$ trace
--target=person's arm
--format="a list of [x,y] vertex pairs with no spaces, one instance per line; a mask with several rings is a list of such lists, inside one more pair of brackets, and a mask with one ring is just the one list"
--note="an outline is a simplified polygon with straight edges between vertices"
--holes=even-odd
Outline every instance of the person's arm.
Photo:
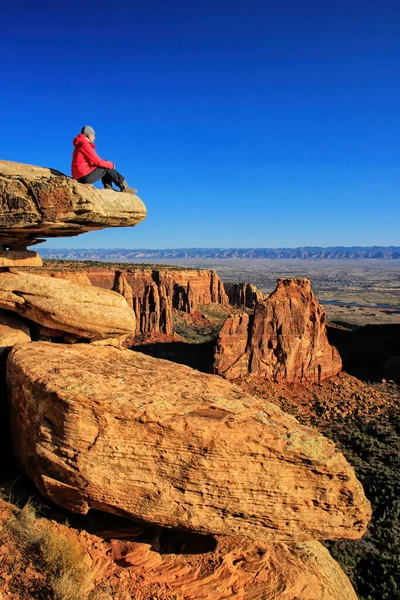
[[81,151],[95,166],[110,169],[114,168],[114,164],[110,161],[104,160],[100,158],[92,147],[89,142],[81,145]]

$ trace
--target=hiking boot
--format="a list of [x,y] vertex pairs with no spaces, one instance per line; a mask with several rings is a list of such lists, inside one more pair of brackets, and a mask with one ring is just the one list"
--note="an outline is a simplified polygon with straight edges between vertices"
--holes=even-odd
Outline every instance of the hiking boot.
[[112,185],[113,184],[107,183],[105,184],[103,184],[104,189],[106,189],[113,190],[114,189]]
[[120,191],[126,193],[134,194],[138,191],[137,190],[129,187],[127,183],[126,179],[124,179],[120,186]]

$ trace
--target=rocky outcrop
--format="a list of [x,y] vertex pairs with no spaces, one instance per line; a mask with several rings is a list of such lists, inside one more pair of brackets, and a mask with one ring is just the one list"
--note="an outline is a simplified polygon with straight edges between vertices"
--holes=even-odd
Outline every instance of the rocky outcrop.
[[[165,549],[155,546],[154,532],[142,525],[123,521],[123,540],[118,526],[113,530],[92,520],[89,527],[80,531],[57,522],[43,518],[37,518],[34,522],[35,530],[43,530],[54,539],[64,540],[67,547],[79,548],[86,569],[85,590],[79,589],[84,599],[87,589],[102,589],[105,584],[114,597],[139,600],[154,599],[155,588],[158,600],[212,600],[226,600],[233,597],[239,600],[264,600],[268,598],[276,600],[358,600],[349,580],[324,547],[319,542],[309,542],[287,545],[281,542],[271,543],[262,551],[249,541],[223,537],[213,540],[215,548],[206,549],[203,542],[200,553],[193,554],[193,535],[163,531]],[[33,562],[26,566],[29,548],[12,535],[10,524],[22,519],[19,509],[0,499],[0,572],[1,590],[6,599],[15,600],[31,597],[29,593],[34,588],[36,597],[48,597],[48,588],[45,569]],[[103,600],[111,599],[108,595]]]
[[147,216],[144,204],[137,196],[106,190],[99,190],[90,185],[80,184],[56,170],[0,160],[0,250],[25,251],[27,247],[42,241],[40,238],[73,236],[106,227],[131,227],[141,222]]
[[256,304],[264,298],[264,295],[259,291],[255,285],[249,283],[229,282],[224,282],[224,288],[229,300],[229,304],[236,307],[254,309]]
[[172,336],[173,328],[172,313],[174,308],[191,314],[202,305],[211,303],[228,304],[228,298],[224,290],[222,281],[214,271],[210,270],[183,269],[179,270],[167,269],[163,270],[138,267],[137,269],[93,268],[89,267],[83,271],[77,270],[64,270],[44,269],[39,272],[53,277],[66,279],[74,282],[89,283],[98,287],[115,291],[123,295],[134,312],[137,320],[136,335],[140,336],[160,332]]
[[43,333],[49,337],[62,337],[68,335],[73,339],[82,338],[94,341],[115,338],[122,341],[135,331],[136,324],[135,317],[122,296],[114,292],[86,285],[71,282],[67,280],[56,279],[30,273],[13,270],[6,272],[0,272],[0,308],[17,313],[44,328]]
[[[152,276],[151,277],[147,274],[142,277],[130,278],[128,273],[120,270],[116,270],[115,275],[113,290],[123,295],[129,305],[134,311],[137,320],[136,335],[138,336],[156,332],[161,332],[172,336],[173,325],[172,324],[172,298],[168,296],[166,288],[163,284],[155,282]],[[132,283],[133,287],[128,282],[129,279]]]
[[[58,279],[62,279],[70,281],[73,283],[76,283],[88,285],[93,285],[89,278],[87,274],[82,272],[57,272],[55,273],[49,273],[50,276]],[[47,275],[47,273],[42,273],[41,271],[40,275]]]
[[211,534],[229,534],[251,538],[261,545],[272,540],[296,540],[358,538],[363,534],[370,517],[370,508],[353,470],[334,444],[315,431],[303,426],[272,404],[248,395],[222,378],[200,373],[187,367],[134,352],[81,344],[70,346],[40,342],[14,346],[8,358],[7,373],[15,450],[26,471],[48,498],[74,512],[86,513],[90,507],[161,525]]
[[[160,298],[164,297],[170,300],[173,308],[189,313],[193,313],[200,305],[211,303],[228,304],[228,298],[224,290],[223,284],[215,271],[211,270],[186,269],[176,270],[159,270],[153,269],[149,274],[152,280],[158,287],[160,291]],[[144,268],[142,271],[133,271],[127,273],[127,280],[134,291],[134,296],[143,296],[143,294],[137,293],[139,285],[145,274]]]
[[[0,249],[0,263],[0,267],[16,267],[20,266],[25,267],[39,267],[43,265],[42,260],[38,253],[33,251],[24,250],[20,251],[14,251],[10,250],[6,251]],[[3,246],[0,243],[0,248]]]
[[331,346],[328,341],[326,331],[325,313],[311,289],[310,281],[306,279],[279,279],[276,290],[266,299],[258,303],[255,308],[254,316],[250,317],[245,314],[228,318],[220,332],[215,353],[214,372],[232,380],[246,374],[262,375],[273,380],[289,383],[319,382],[339,372],[342,366],[340,357],[335,347]]
[[111,541],[111,556],[131,574],[124,586],[131,598],[151,598],[153,587],[157,583],[157,597],[164,600],[174,597],[180,600],[189,598],[199,600],[225,600],[231,598],[242,600],[358,600],[354,590],[348,578],[320,542],[307,542],[290,545],[282,543],[268,543],[262,552],[252,544],[236,539],[218,538],[217,548],[213,551],[196,557],[173,553],[163,554],[154,551],[150,544],[120,541],[116,539]]
[[132,288],[133,297],[144,297],[147,287],[154,282],[160,290],[163,285],[165,297],[170,298],[174,308],[186,312],[193,312],[200,305],[211,303],[229,304],[229,300],[224,290],[224,285],[215,271],[211,270],[187,269],[157,269],[141,267],[136,269],[132,268],[118,270],[111,268],[95,268],[85,269],[85,273],[93,285],[110,289],[115,288],[115,277],[117,272],[123,275],[127,284]]
[[29,328],[23,320],[5,311],[0,311],[0,356],[12,348],[15,344],[28,342],[31,340]]

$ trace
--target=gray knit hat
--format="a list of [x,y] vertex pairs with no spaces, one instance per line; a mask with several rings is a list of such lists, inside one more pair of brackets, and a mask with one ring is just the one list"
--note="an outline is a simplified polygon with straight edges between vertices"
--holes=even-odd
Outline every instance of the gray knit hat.
[[86,125],[82,128],[81,133],[82,133],[87,136],[91,135],[95,135],[95,131],[94,130],[91,126],[87,125]]

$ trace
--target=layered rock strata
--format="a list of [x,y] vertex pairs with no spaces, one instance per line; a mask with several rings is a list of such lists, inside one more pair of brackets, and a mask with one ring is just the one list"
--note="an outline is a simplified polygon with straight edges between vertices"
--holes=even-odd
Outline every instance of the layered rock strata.
[[14,270],[0,272],[0,308],[14,312],[41,326],[43,334],[49,337],[63,337],[69,334],[71,341],[81,338],[94,341],[114,338],[122,341],[129,335],[134,333],[136,326],[135,316],[122,296],[117,293],[88,285],[80,284],[65,280],[45,277],[31,273]]
[[173,328],[172,312],[174,308],[185,312],[192,313],[202,305],[210,303],[228,304],[229,300],[224,290],[224,285],[216,273],[211,270],[191,270],[187,269],[177,270],[163,270],[148,268],[129,269],[99,268],[89,268],[84,271],[53,271],[42,270],[43,274],[76,282],[86,283],[107,289],[111,289],[123,295],[135,313],[137,324],[135,335],[141,336],[151,333],[160,332],[172,336]]
[[106,190],[99,190],[90,185],[80,184],[56,170],[0,160],[0,256],[4,261],[8,256],[7,251],[25,251],[27,247],[44,240],[40,238],[73,236],[83,233],[108,227],[131,227],[141,222],[147,216],[144,204],[137,196]]
[[[233,597],[237,600],[264,600],[268,598],[276,600],[358,600],[349,580],[324,547],[319,542],[307,542],[288,545],[281,542],[271,543],[262,551],[249,541],[218,536],[215,549],[194,554],[186,544],[194,541],[192,536],[180,533],[176,551],[157,549],[145,538],[149,538],[146,528],[138,524],[123,522],[123,528],[112,529],[90,522],[90,532],[76,530],[54,521],[38,518],[35,523],[37,529],[44,530],[53,538],[64,538],[68,545],[79,544],[87,571],[86,589],[101,589],[105,583],[115,597],[139,600],[154,599],[155,588],[158,600],[189,600],[226,600]],[[0,578],[3,596],[15,600],[25,597],[23,592],[34,589],[37,597],[48,589],[44,578],[45,572],[33,563],[26,565],[27,547],[17,543],[7,525],[14,516],[18,518],[19,510],[0,498]],[[164,533],[168,545],[174,538],[174,531],[169,536]],[[19,593],[14,593],[16,586]]]
[[236,307],[254,309],[256,304],[264,298],[264,295],[259,291],[255,285],[249,283],[231,282],[224,282],[224,288],[229,300],[229,304]]
[[30,330],[26,323],[18,317],[6,311],[0,311],[0,357],[18,343],[25,343],[31,341]]
[[15,346],[8,357],[7,374],[15,449],[22,465],[44,495],[73,512],[86,513],[91,507],[160,525],[204,533],[243,536],[262,544],[272,540],[296,540],[358,538],[363,534],[370,517],[370,507],[352,468],[331,442],[315,431],[303,426],[272,404],[248,395],[221,378],[200,373],[187,367],[134,352],[81,344],[70,346],[40,342]]
[[157,597],[164,600],[169,600],[172,593],[177,600],[190,598],[198,600],[225,600],[231,598],[243,600],[358,600],[354,590],[348,578],[326,549],[317,541],[300,543],[288,545],[283,543],[268,543],[262,553],[253,545],[242,540],[226,538],[219,538],[216,550],[195,559],[181,554],[161,554],[154,551],[150,544],[122,542],[118,540],[111,540],[111,555],[131,575],[125,581],[124,588],[132,594],[132,598],[151,599],[153,586],[157,584]]
[[128,273],[123,271],[117,270],[115,276],[113,290],[123,295],[135,313],[137,324],[135,334],[138,336],[156,332],[161,332],[171,336],[173,329],[172,312],[172,298],[168,294],[166,287],[162,283],[154,281],[153,276],[153,271],[151,277],[147,274],[141,277],[131,278]]
[[276,290],[266,299],[256,304],[254,315],[243,314],[228,318],[220,331],[215,353],[214,372],[232,380],[247,374],[262,375],[273,380],[289,383],[319,382],[338,373],[342,365],[338,351],[327,340],[325,313],[311,289],[311,282],[306,279],[279,279]]

